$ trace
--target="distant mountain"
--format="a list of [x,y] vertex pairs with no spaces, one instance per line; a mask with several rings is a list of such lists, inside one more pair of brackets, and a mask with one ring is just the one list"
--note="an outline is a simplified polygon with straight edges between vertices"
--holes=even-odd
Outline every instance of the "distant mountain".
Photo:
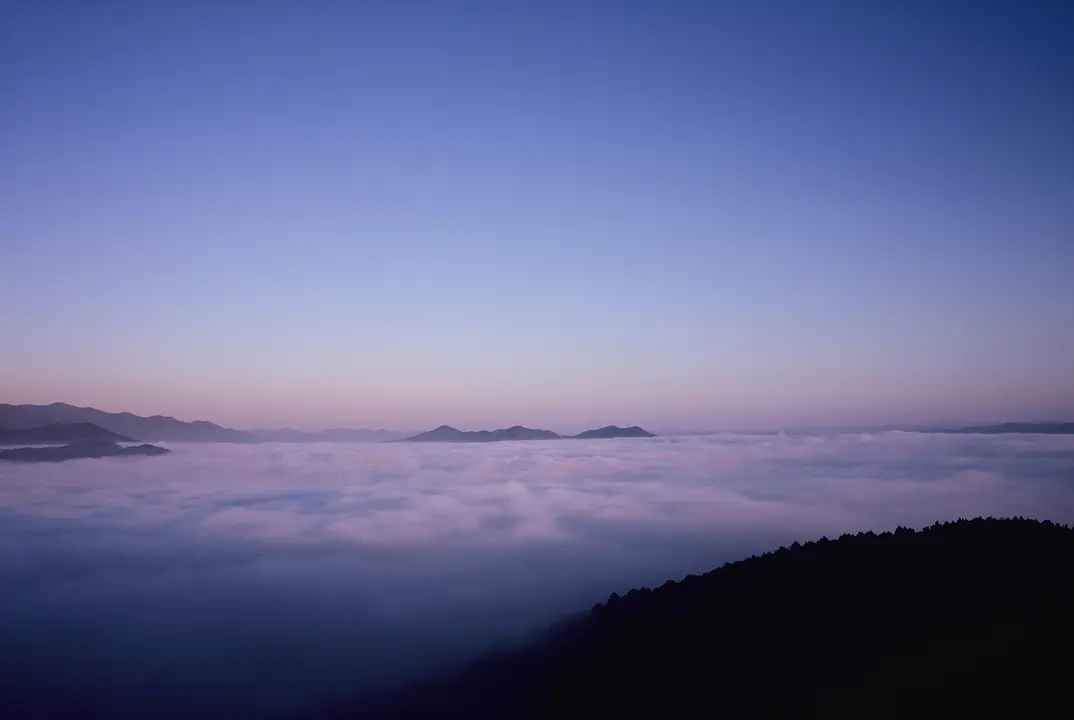
[[93,459],[111,457],[156,456],[170,453],[168,449],[147,444],[130,447],[124,447],[109,441],[86,440],[62,446],[40,447],[24,447],[0,451],[0,461],[37,462],[58,462],[76,459]]
[[303,443],[316,442],[334,442],[338,443],[359,442],[378,442],[399,439],[403,433],[380,429],[374,430],[337,428],[318,431],[301,431],[290,428],[281,429],[258,429],[247,431],[259,442]]
[[655,435],[645,430],[638,426],[633,426],[625,428],[621,428],[617,426],[607,426],[602,428],[586,431],[570,437],[574,439],[606,439],[623,437],[628,438],[640,438],[655,437]]
[[606,439],[618,437],[654,437],[654,435],[636,426],[625,428],[610,426],[594,430],[590,430],[573,436],[564,436],[549,430],[526,428],[518,425],[505,429],[474,431],[462,431],[447,425],[443,425],[433,430],[400,440],[398,442],[442,442],[455,443],[569,439]]
[[110,413],[87,407],[77,407],[63,403],[55,403],[48,405],[18,405],[0,404],[0,427],[12,429],[25,429],[54,424],[68,424],[89,423],[121,435],[151,442],[169,441],[174,442],[219,442],[242,443],[255,442],[254,437],[248,433],[222,427],[206,421],[184,422],[171,417],[157,415],[149,417],[138,416],[130,413]]
[[90,423],[76,423],[74,424],[51,424],[32,428],[10,429],[0,428],[0,445],[59,444],[90,440],[117,442],[135,442],[132,438],[111,431]]
[[978,434],[1014,434],[1018,433],[1031,434],[1061,434],[1065,435],[1074,434],[1074,422],[1041,422],[1023,423],[1009,422],[994,425],[968,426],[955,429],[940,429],[922,430],[922,432],[935,433]]
[[433,430],[403,439],[404,442],[493,442],[515,440],[559,439],[561,436],[551,431],[514,426],[510,428],[491,431],[461,431],[448,425],[443,425]]

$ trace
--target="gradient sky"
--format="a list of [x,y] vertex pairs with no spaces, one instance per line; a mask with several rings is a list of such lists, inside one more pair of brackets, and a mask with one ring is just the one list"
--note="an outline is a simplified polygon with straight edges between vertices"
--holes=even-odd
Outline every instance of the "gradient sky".
[[0,402],[67,402],[245,426],[492,426],[522,423],[564,430],[608,422],[666,429],[829,423],[1052,418],[1074,415],[1074,13],[1071,2],[810,1],[692,2],[299,2],[6,0],[0,14]]

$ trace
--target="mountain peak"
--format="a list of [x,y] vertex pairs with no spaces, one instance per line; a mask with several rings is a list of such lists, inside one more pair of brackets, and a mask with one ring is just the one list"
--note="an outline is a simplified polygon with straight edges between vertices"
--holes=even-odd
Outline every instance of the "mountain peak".
[[613,425],[609,425],[598,429],[586,431],[573,436],[576,439],[608,439],[621,437],[626,438],[644,438],[655,437],[655,435],[636,425],[625,428]]
[[637,426],[622,428],[615,426],[606,426],[602,428],[588,431],[572,436],[564,436],[549,430],[527,428],[520,425],[515,425],[505,429],[473,431],[461,431],[445,424],[433,430],[403,439],[402,442],[486,442],[565,439],[607,439],[619,437],[635,438],[654,437],[654,435]]

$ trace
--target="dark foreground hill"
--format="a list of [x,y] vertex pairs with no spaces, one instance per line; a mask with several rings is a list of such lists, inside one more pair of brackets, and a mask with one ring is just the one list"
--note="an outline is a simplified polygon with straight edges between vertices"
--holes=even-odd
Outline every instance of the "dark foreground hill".
[[147,417],[138,416],[127,412],[111,413],[88,407],[77,407],[62,402],[46,405],[18,405],[0,404],[0,427],[15,429],[29,428],[51,424],[91,423],[107,430],[145,442],[233,442],[238,443],[255,442],[254,437],[246,432],[230,429],[205,421],[184,422],[172,417],[158,415]]
[[36,444],[57,444],[91,440],[115,442],[135,442],[132,438],[89,423],[57,424],[36,427],[13,429],[0,428],[0,446]]
[[585,431],[576,435],[561,435],[553,431],[515,426],[505,429],[473,431],[462,431],[450,426],[443,425],[433,430],[400,440],[397,442],[452,442],[456,443],[475,442],[489,442],[529,440],[580,439],[608,439],[620,437],[656,437],[638,426],[626,428],[611,426]]
[[452,680],[424,686],[328,714],[336,718],[535,718],[666,717],[874,718],[939,716],[966,717],[987,712],[1029,717],[1066,704],[1069,675],[1074,663],[1074,530],[1047,522],[979,519],[878,535],[869,533],[795,545],[655,589],[633,590],[551,630],[524,649],[492,655]]
[[35,462],[60,462],[68,460],[113,457],[155,456],[168,454],[171,450],[148,444],[129,447],[124,447],[112,442],[88,440],[62,446],[40,447],[25,447],[6,450],[0,450],[0,461]]

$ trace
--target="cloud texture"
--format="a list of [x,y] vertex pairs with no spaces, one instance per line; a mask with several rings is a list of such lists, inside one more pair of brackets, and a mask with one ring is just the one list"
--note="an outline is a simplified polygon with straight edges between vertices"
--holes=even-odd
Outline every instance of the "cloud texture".
[[27,701],[57,693],[131,716],[169,709],[221,715],[294,711],[412,678],[634,586],[652,585],[798,539],[980,515],[1020,515],[1074,522],[1074,437],[933,435],[890,432],[864,435],[671,437],[642,440],[535,442],[486,445],[337,445],[173,446],[174,454],[161,458],[77,461],[54,465],[0,464],[0,691]]

